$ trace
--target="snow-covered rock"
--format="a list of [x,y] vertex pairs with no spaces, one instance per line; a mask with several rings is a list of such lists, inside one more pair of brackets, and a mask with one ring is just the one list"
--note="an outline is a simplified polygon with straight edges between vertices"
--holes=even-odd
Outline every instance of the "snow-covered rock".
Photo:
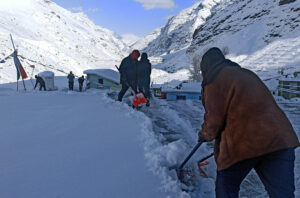
[[[0,60],[11,54],[13,50],[9,34],[12,34],[16,47],[19,51],[20,59],[27,73],[31,74],[32,70],[28,65],[35,65],[35,72],[50,70],[56,73],[56,75],[64,75],[71,70],[77,75],[81,75],[83,70],[93,68],[114,68],[114,62],[118,62],[127,55],[129,48],[116,34],[109,30],[96,25],[83,13],[73,13],[61,7],[49,0],[12,0],[8,1],[0,1]],[[0,64],[1,72],[0,83],[16,81],[16,72],[12,60],[8,59],[5,63]]]

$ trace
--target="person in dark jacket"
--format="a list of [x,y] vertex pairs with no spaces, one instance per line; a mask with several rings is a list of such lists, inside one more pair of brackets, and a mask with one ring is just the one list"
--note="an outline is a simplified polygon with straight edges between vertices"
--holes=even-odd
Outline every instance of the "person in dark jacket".
[[217,165],[216,198],[238,198],[240,184],[250,171],[254,168],[262,181],[268,193],[271,198],[290,198],[294,197],[295,184],[294,183],[294,167],[295,153],[294,149],[300,145],[296,134],[290,122],[284,113],[278,106],[269,90],[256,74],[225,58],[219,48],[211,48],[204,54],[200,65],[203,77],[202,88],[203,86],[203,104],[205,108],[204,122],[202,125],[202,129],[199,133],[199,141],[205,142],[215,140],[215,145],[214,154]]
[[123,59],[121,63],[119,68],[120,76],[120,83],[122,84],[122,88],[118,96],[118,101],[122,101],[122,98],[130,86],[136,94],[137,90],[137,67],[138,59],[140,55],[140,53],[138,50],[134,50],[129,56]]
[[150,82],[151,68],[151,64],[146,53],[142,53],[141,58],[141,59],[138,63],[137,69],[138,87],[139,92],[142,92],[147,100],[146,106],[150,106]]
[[73,73],[72,72],[71,70],[67,77],[68,79],[69,86],[69,90],[72,90],[73,92],[74,83],[74,79],[75,77]]
[[40,90],[44,89],[44,91],[46,91],[45,82],[46,81],[42,80],[44,79],[39,76],[35,75],[36,81],[34,88],[35,89],[39,83],[39,90],[42,91]]
[[79,87],[79,91],[82,92],[83,85],[84,79],[85,81],[84,76],[83,76],[79,78],[78,79]]

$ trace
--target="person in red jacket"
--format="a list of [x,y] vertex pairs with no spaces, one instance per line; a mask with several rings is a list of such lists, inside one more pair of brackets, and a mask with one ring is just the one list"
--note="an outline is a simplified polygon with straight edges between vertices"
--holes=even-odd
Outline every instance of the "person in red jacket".
[[295,153],[294,149],[300,145],[298,138],[290,122],[284,113],[278,106],[269,90],[256,74],[225,58],[219,48],[211,48],[204,54],[200,65],[203,78],[202,86],[203,88],[203,104],[205,109],[204,122],[198,136],[200,141],[210,141],[215,140],[215,145],[214,154],[217,165],[216,198],[237,198],[241,183],[250,171],[254,168],[262,181],[268,193],[271,198],[290,198],[294,197],[295,186],[294,181],[294,167]]

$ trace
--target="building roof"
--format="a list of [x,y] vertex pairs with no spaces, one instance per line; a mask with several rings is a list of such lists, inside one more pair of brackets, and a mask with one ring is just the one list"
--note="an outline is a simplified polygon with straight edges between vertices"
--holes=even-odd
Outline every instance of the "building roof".
[[162,92],[175,92],[192,93],[201,93],[201,88],[202,90],[201,83],[197,82],[190,82],[188,83],[181,83],[181,85],[182,85],[180,89],[178,89],[175,87],[166,87],[168,86],[162,87]]
[[54,73],[50,71],[46,71],[38,73],[38,76],[43,77],[54,77]]
[[115,71],[111,69],[89,69],[91,70],[86,70],[85,69],[84,74],[94,74],[107,79],[119,84],[120,82],[120,76],[119,72]]
[[290,76],[286,77],[282,77],[278,80],[283,81],[296,82],[300,82],[300,76],[299,73],[297,78]]

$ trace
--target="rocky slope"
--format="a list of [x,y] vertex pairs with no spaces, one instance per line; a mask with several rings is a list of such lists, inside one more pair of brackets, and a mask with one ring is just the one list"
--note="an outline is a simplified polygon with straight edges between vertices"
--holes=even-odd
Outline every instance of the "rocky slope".
[[[288,73],[300,70],[299,65],[300,60],[299,56],[300,50],[300,2],[293,0],[223,0],[219,1],[207,0],[201,3],[197,3],[192,7],[183,11],[169,20],[168,24],[162,28],[161,34],[145,48],[150,54],[161,57],[164,61],[156,66],[157,69],[163,70],[169,73],[187,73],[186,71],[191,65],[191,59],[195,56],[200,56],[209,48],[215,46],[227,50],[228,57],[238,62],[243,66],[263,74],[265,79],[276,77],[277,71],[282,68]],[[182,20],[179,23],[179,18],[189,20]],[[188,75],[184,77],[187,79]]]

